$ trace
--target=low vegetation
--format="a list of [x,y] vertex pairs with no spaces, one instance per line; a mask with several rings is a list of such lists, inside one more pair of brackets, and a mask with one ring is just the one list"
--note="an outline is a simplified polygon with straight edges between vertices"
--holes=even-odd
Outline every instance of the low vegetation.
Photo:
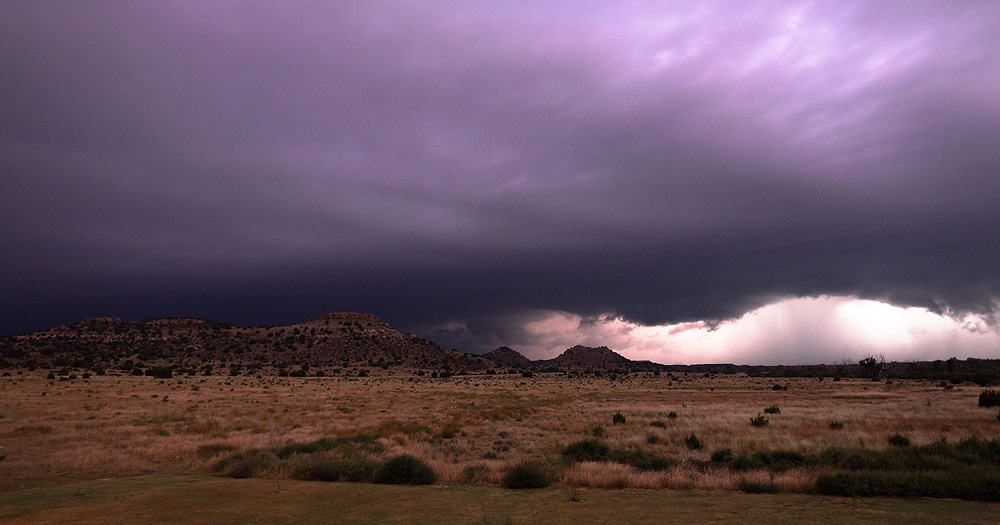
[[[209,472],[222,477],[312,481],[529,487],[690,489],[846,495],[927,495],[972,499],[991,499],[1000,429],[995,412],[977,407],[983,390],[967,383],[942,388],[937,382],[844,379],[840,381],[782,378],[778,392],[773,379],[726,375],[609,374],[599,377],[536,371],[531,379],[499,367],[491,374],[459,373],[443,378],[376,367],[318,377],[312,366],[307,377],[230,375],[228,363],[212,364],[213,376],[174,368],[169,379],[144,374],[158,364],[137,361],[131,368],[83,378],[80,369],[55,370],[17,371],[0,379],[4,405],[0,410],[0,492],[67,482],[157,472]],[[763,411],[750,419],[768,422],[750,430],[745,407],[759,407]]]

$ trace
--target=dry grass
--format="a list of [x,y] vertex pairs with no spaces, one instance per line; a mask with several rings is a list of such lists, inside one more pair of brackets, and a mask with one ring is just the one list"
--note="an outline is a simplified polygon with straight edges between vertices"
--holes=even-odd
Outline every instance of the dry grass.
[[[135,474],[204,471],[218,457],[204,458],[195,453],[202,445],[221,444],[241,449],[265,448],[329,437],[375,435],[381,451],[364,453],[378,459],[411,453],[433,467],[443,484],[465,484],[465,468],[481,464],[487,469],[475,483],[496,484],[505,471],[522,460],[555,461],[563,445],[592,436],[594,426],[604,426],[604,441],[613,447],[636,449],[680,461],[682,465],[663,472],[645,472],[623,465],[603,463],[560,464],[561,483],[570,486],[733,490],[741,478],[773,483],[784,492],[808,491],[817,473],[808,471],[734,473],[704,466],[713,450],[729,447],[737,454],[776,449],[812,452],[831,446],[885,448],[888,436],[901,432],[918,445],[944,438],[954,441],[973,434],[989,439],[1000,436],[996,412],[976,406],[981,388],[965,384],[946,391],[927,381],[880,383],[856,380],[781,379],[788,391],[772,391],[773,380],[733,376],[700,377],[633,376],[616,380],[537,374],[532,378],[510,375],[455,376],[449,379],[431,379],[373,370],[370,378],[180,377],[165,380],[130,376],[94,376],[87,380],[51,381],[39,370],[0,379],[0,471],[0,491]],[[776,404],[781,414],[769,414],[767,427],[750,427],[749,418]],[[693,432],[705,446],[701,451],[687,449],[683,440]],[[611,424],[616,411],[627,416],[625,425]],[[844,421],[843,429],[830,428],[830,421]]]

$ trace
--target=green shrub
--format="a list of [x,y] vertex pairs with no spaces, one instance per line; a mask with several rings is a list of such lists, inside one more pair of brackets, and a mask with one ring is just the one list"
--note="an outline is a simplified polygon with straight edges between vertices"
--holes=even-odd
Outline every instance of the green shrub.
[[626,419],[624,415],[620,412],[618,412],[613,415],[613,424],[616,425],[620,424],[624,424],[626,423]]
[[732,450],[727,448],[714,451],[711,455],[711,461],[715,463],[726,463],[732,460],[734,456]]
[[221,473],[226,476],[234,478],[250,478],[261,471],[272,466],[274,462],[274,458],[271,454],[266,454],[255,451],[247,454],[239,453],[235,453],[221,460],[214,465],[212,469],[214,472]]
[[695,450],[701,450],[703,447],[699,439],[696,435],[692,433],[685,438],[685,444],[688,449]]
[[552,478],[543,466],[532,462],[526,462],[517,465],[504,476],[501,483],[503,487],[510,489],[528,489],[549,487],[552,483]]
[[155,378],[159,378],[164,379],[173,377],[173,372],[171,366],[154,366],[154,367],[147,369],[145,373],[147,376],[151,376]]
[[780,414],[781,410],[780,409],[777,405],[771,405],[765,408],[764,409],[764,413],[769,414]]
[[308,481],[319,481],[332,482],[339,481],[345,468],[345,463],[340,460],[336,460],[315,456],[305,456],[297,459],[294,463],[291,470],[290,477],[294,479]]
[[840,421],[831,421],[829,424],[830,429],[834,430],[838,430],[843,428],[844,426],[844,422]]
[[659,471],[666,470],[674,466],[675,462],[672,460],[639,450],[634,450],[618,448],[612,449],[606,460],[632,466],[641,470],[654,471]]
[[666,428],[667,426],[665,422],[661,421],[651,421],[650,426],[658,428]]
[[897,433],[893,435],[888,438],[888,443],[893,446],[898,447],[910,447],[911,443],[909,438],[903,435]]
[[422,461],[412,456],[406,455],[400,455],[389,460],[374,473],[373,482],[378,484],[413,485],[425,485],[434,484],[437,478],[433,470]]
[[593,427],[591,431],[592,435],[596,438],[599,438],[604,436],[605,434],[605,430],[603,426],[599,425],[598,425],[594,427]]
[[760,414],[756,416],[750,418],[750,424],[755,427],[760,427],[767,426],[769,422],[768,418]]
[[461,477],[462,481],[467,484],[473,484],[487,479],[489,472],[489,468],[485,465],[478,464],[476,465],[471,465],[467,466],[462,470]]
[[674,411],[672,411],[667,414],[668,419],[676,419],[678,418],[678,414]]
[[989,408],[991,407],[1000,406],[1000,391],[992,390],[986,390],[980,393],[978,404],[981,407]]
[[909,472],[868,470],[832,473],[819,476],[816,483],[816,491],[825,495],[859,497],[916,497],[957,498],[965,500],[992,501],[1000,501],[1000,472],[992,468],[964,468],[955,471],[939,472]]
[[659,438],[660,437],[655,434],[648,434],[646,438],[646,443],[652,445],[656,444],[659,442]]
[[349,482],[366,482],[371,481],[378,467],[377,463],[370,459],[362,457],[356,457],[347,461],[341,473],[341,480]]
[[585,439],[570,444],[564,447],[561,452],[562,457],[578,462],[587,461],[606,461],[610,452],[610,447],[606,444],[596,439]]
[[761,482],[744,479],[740,479],[737,483],[737,489],[743,492],[757,494],[764,493],[771,494],[779,492],[777,486],[772,482]]

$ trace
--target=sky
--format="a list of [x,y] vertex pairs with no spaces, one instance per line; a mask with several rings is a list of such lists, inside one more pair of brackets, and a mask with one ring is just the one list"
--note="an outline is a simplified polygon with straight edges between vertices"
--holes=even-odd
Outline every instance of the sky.
[[830,363],[878,352],[896,360],[1000,356],[1000,10],[993,1],[553,2],[65,2],[0,0],[0,334],[23,333],[92,316],[194,316],[247,325],[290,324],[332,311],[364,311],[449,348],[479,353],[506,344],[532,358],[551,358],[573,344],[606,345],[628,357],[668,363]]

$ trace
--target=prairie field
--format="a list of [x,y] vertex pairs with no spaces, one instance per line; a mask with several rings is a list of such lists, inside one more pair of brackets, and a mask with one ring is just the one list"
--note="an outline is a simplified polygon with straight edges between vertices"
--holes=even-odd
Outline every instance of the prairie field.
[[[504,475],[521,462],[536,462],[550,472],[557,487],[736,491],[749,483],[762,483],[782,493],[812,493],[817,477],[829,468],[805,464],[780,469],[722,468],[712,461],[713,452],[728,448],[734,456],[777,450],[813,455],[831,448],[878,450],[889,448],[890,437],[904,438],[915,446],[974,438],[992,440],[1000,436],[996,410],[976,406],[981,388],[967,383],[947,388],[929,381],[818,380],[814,378],[751,378],[744,375],[673,375],[634,374],[622,377],[572,377],[556,374],[461,375],[440,379],[374,369],[369,377],[177,376],[168,379],[109,375],[50,381],[38,372],[21,371],[0,381],[0,492],[133,475],[226,472],[222,460],[235,455],[279,450],[278,460],[261,462],[248,476],[280,480],[295,477],[296,461],[308,451],[320,456],[361,458],[376,463],[404,454],[419,458],[435,471],[438,485],[499,485]],[[650,469],[614,461],[566,461],[565,446],[583,440],[598,441],[610,448],[664,459],[670,464]],[[766,424],[751,425],[751,417],[766,420]],[[307,447],[325,438],[326,447]]]

